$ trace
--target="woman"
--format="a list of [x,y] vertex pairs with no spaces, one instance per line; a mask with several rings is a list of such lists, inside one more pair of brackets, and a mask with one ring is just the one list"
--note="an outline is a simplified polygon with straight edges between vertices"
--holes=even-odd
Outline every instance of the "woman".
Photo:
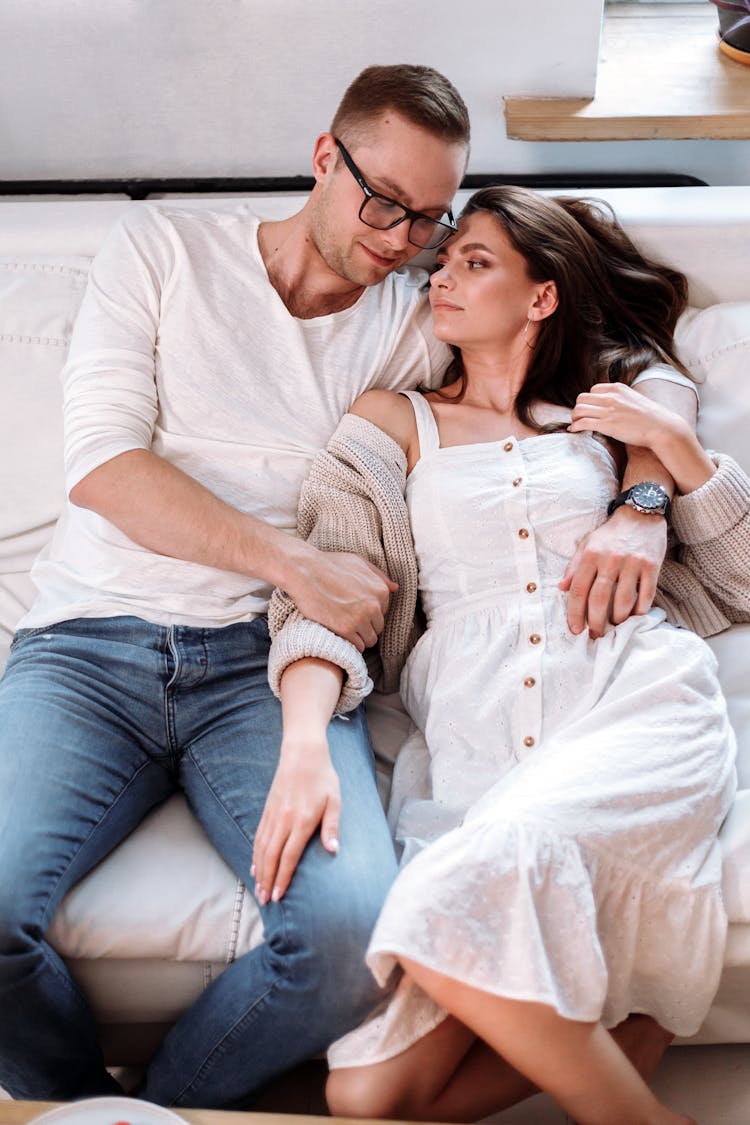
[[[457,348],[452,383],[429,395],[371,392],[359,399],[315,467],[303,493],[299,526],[332,549],[359,549],[400,582],[379,645],[387,687],[409,651],[401,680],[402,698],[426,740],[412,739],[398,758],[391,811],[406,860],[374,931],[367,960],[382,984],[401,969],[397,992],[370,1021],[333,1046],[328,1098],[335,1114],[467,1121],[484,1116],[542,1087],[582,1124],[687,1122],[659,1103],[628,1058],[644,1026],[663,1036],[655,1056],[673,1034],[691,1034],[701,1023],[719,980],[725,937],[717,832],[734,794],[733,740],[710,651],[696,635],[665,623],[662,611],[631,617],[596,638],[567,630],[564,568],[581,536],[601,522],[619,489],[614,450],[589,430],[604,430],[610,380],[627,380],[665,360],[677,366],[670,335],[685,299],[684,278],[644,260],[614,223],[580,203],[548,200],[512,187],[477,192],[465,210],[458,233],[440,253],[430,287],[435,334]],[[356,706],[370,684],[357,649],[304,621],[279,594],[272,609],[272,673],[279,681],[286,728],[281,762],[254,848],[259,897],[283,895],[297,855],[319,824],[324,847],[336,851],[337,787],[327,756],[325,728],[332,714]],[[415,556],[427,628],[414,647]],[[304,790],[307,814],[288,813]],[[706,606],[722,611],[696,581]],[[695,601],[693,594],[680,607],[686,619]],[[664,604],[679,618],[675,593]]]

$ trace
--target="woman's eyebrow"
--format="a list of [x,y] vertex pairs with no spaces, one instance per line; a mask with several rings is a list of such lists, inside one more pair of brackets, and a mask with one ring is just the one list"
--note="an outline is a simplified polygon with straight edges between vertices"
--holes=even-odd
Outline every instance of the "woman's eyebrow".
[[477,251],[481,251],[493,255],[494,253],[491,248],[479,242],[461,244],[455,242],[456,236],[453,236],[446,244],[437,251],[436,256],[438,260],[447,256],[451,249],[457,254],[464,254]]
[[461,254],[478,250],[491,254],[494,252],[489,247],[484,244],[478,242],[463,244],[457,248]]

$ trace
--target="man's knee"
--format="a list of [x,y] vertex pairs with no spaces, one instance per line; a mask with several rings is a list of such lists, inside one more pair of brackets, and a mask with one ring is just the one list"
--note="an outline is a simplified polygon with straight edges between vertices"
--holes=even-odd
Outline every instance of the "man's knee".
[[33,919],[29,903],[21,888],[14,886],[13,881],[9,880],[0,891],[0,982],[7,984],[30,967],[29,963],[38,953],[43,934],[39,926]]
[[359,979],[372,984],[372,978],[364,963],[364,956],[377,915],[377,910],[369,911],[356,910],[350,905],[349,909],[331,909],[330,904],[323,900],[315,904],[303,919],[296,918],[288,911],[281,926],[267,926],[267,941],[271,957],[285,963],[296,963],[298,970],[315,979],[316,986],[323,990],[335,985],[338,992],[346,985],[353,986]]
[[392,879],[373,879],[355,888],[349,885],[338,886],[317,903],[317,916],[311,928],[310,940],[316,950],[321,951],[336,979],[349,978],[350,987],[357,987],[360,982],[372,994],[374,989],[372,978],[364,963],[365,954],[388,891]]

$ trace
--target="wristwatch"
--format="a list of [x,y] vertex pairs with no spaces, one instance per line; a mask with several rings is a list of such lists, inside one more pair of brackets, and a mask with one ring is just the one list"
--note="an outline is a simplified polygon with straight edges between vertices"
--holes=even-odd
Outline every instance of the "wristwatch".
[[668,494],[662,486],[652,481],[644,481],[636,484],[622,492],[609,503],[607,510],[608,517],[612,515],[615,510],[622,505],[630,506],[640,513],[652,515],[662,515],[668,519],[671,507],[671,502]]

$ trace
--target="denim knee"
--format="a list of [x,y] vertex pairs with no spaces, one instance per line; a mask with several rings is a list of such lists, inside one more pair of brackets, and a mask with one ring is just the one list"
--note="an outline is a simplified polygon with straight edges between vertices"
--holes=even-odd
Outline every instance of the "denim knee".
[[0,984],[7,986],[30,969],[31,964],[39,954],[43,933],[38,923],[34,921],[28,900],[21,890],[11,885],[3,887],[0,891]]
[[340,1009],[343,998],[348,1008],[360,1019],[382,994],[364,960],[369,940],[391,880],[385,878],[354,887],[332,884],[322,893],[305,901],[296,901],[291,893],[278,904],[269,904],[263,911],[269,955],[285,963],[283,971],[301,978],[323,1004],[329,1003]]

